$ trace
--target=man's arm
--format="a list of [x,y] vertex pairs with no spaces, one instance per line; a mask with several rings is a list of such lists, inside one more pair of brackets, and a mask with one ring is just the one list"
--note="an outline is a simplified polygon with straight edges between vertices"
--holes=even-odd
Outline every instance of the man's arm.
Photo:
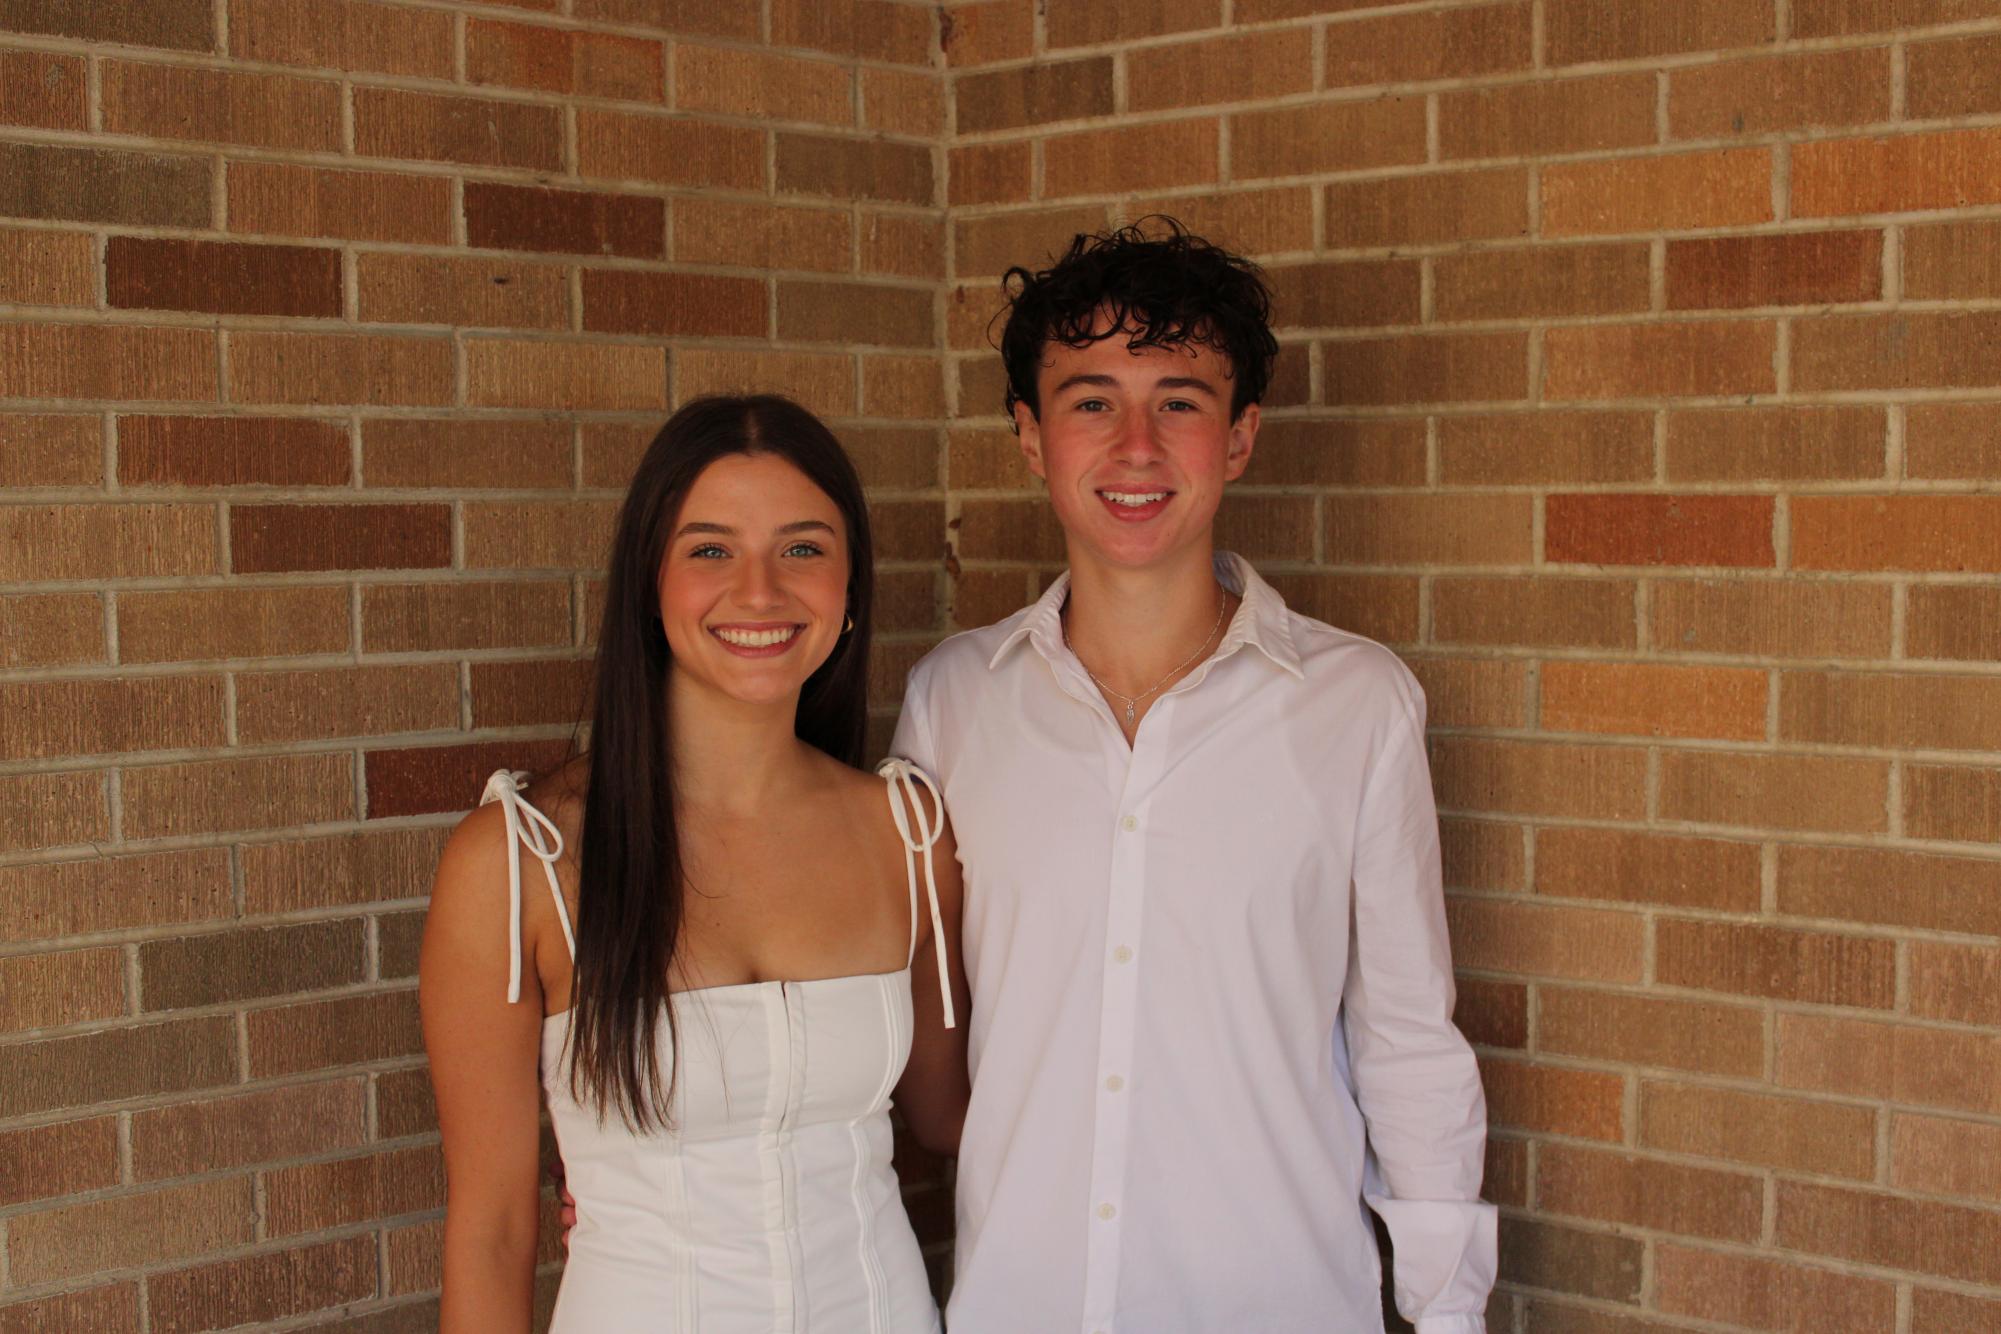
[[1443,905],[1437,823],[1424,747],[1420,696],[1391,723],[1390,735],[1373,767],[1358,821],[1353,877],[1354,928],[1343,1006],[1352,1074],[1386,1193],[1367,1200],[1388,1227],[1393,1242],[1395,1303],[1421,1334],[1480,1334],[1497,1264],[1496,1211],[1479,1200],[1487,1117],[1479,1073],[1470,1047],[1451,1022],[1454,989]]

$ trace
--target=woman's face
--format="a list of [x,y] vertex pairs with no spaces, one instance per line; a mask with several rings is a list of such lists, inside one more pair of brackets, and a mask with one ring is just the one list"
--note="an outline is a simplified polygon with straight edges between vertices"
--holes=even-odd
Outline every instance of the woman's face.
[[791,697],[836,648],[845,617],[850,561],[847,527],[835,502],[783,456],[763,453],[724,456],[699,474],[674,521],[658,579],[660,615],[677,672],[744,703],[770,703]]

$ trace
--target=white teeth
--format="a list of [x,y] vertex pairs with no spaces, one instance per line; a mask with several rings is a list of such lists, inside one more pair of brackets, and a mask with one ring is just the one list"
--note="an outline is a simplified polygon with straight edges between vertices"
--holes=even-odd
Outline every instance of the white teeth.
[[1162,491],[1139,493],[1125,493],[1106,491],[1100,493],[1113,503],[1129,507],[1138,507],[1166,499],[1169,493]]
[[756,648],[773,646],[787,641],[797,633],[797,626],[769,630],[751,631],[720,627],[713,631],[718,637],[735,646]]

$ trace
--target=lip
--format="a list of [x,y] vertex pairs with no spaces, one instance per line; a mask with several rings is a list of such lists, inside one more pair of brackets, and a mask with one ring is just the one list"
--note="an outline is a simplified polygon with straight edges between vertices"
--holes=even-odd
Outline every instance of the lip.
[[[1161,487],[1119,486],[1097,488],[1094,493],[1106,511],[1116,520],[1129,523],[1145,522],[1161,513],[1171,504],[1176,494],[1173,490]],[[1159,495],[1159,499],[1137,506],[1116,502],[1109,498],[1112,493],[1127,495]]]
[[[795,622],[730,622],[705,627],[714,642],[727,652],[743,658],[759,659],[779,657],[792,650],[803,638],[804,624]],[[752,645],[733,643],[722,636],[724,630],[748,634],[762,634],[777,631],[791,632],[782,639],[770,644]]]

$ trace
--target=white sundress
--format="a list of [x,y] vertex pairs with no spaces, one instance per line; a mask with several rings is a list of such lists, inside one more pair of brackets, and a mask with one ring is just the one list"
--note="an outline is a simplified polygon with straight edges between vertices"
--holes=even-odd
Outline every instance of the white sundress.
[[[543,1020],[540,1072],[577,1217],[551,1326],[553,1334],[938,1334],[940,1321],[891,1163],[890,1095],[908,1060],[914,1020],[909,977],[917,939],[918,865],[922,861],[942,982],[946,948],[930,857],[941,830],[917,799],[916,786],[936,787],[914,766],[893,759],[882,766],[892,809],[906,845],[912,919],[910,952],[902,971],[709,987],[674,994],[680,1058],[670,1099],[671,1130],[636,1134],[614,1113],[603,1119],[570,1096],[567,1011]],[[553,823],[519,794],[525,775],[502,770],[491,776],[481,802],[501,801],[515,852],[510,859],[511,1003],[520,998],[520,847],[542,862],[573,959],[575,939],[553,867],[564,845]],[[944,999],[947,1027],[955,1023],[948,985]]]

